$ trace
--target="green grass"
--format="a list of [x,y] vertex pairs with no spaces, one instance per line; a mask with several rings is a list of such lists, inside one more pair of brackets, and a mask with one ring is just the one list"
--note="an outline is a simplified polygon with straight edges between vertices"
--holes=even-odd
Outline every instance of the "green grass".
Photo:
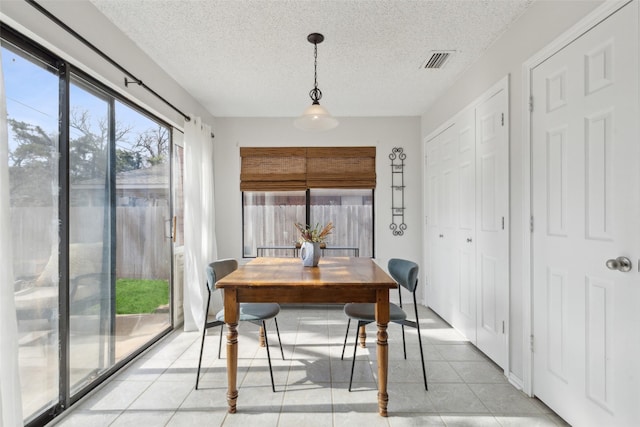
[[168,304],[169,298],[168,282],[164,280],[121,279],[117,279],[116,284],[116,314],[126,314],[153,313],[159,306]]

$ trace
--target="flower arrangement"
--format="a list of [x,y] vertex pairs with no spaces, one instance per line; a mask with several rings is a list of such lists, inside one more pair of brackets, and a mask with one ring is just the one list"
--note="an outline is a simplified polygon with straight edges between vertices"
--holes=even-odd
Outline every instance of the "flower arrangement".
[[331,221],[322,228],[318,222],[312,229],[310,226],[306,226],[306,227],[299,223],[295,223],[295,227],[296,227],[300,234],[300,242],[317,242],[324,243],[327,237],[331,233],[334,227]]

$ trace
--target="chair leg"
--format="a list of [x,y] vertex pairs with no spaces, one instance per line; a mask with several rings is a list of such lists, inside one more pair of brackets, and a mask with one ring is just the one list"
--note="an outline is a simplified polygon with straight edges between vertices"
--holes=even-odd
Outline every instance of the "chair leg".
[[262,326],[264,331],[265,345],[267,353],[269,367],[270,375],[271,379],[272,389],[274,393],[276,392],[275,387],[273,373],[271,362],[270,355],[268,340],[266,327],[266,323],[263,319],[262,324]]
[[351,369],[349,387],[348,391],[350,392],[352,387],[352,383],[355,365],[356,356],[358,340],[358,332],[360,328],[364,323],[360,321],[358,321],[358,325],[356,329],[355,339],[354,346],[354,351],[352,361],[352,365]]
[[204,313],[204,320],[200,352],[196,380],[195,389],[198,390],[199,381],[203,351],[207,327],[207,316],[209,308],[211,293],[208,289],[208,297],[206,306],[206,310]]
[[[426,390],[428,391],[427,378],[425,365],[422,345],[421,334],[419,323],[418,313],[417,306],[414,299],[414,304],[416,320],[416,326],[419,342],[420,351],[421,355],[422,366],[425,389]],[[415,300],[415,295],[414,298]]]
[[221,355],[221,347],[223,335],[224,323],[222,323],[220,327],[220,335],[219,344],[218,359],[220,359]]
[[401,324],[402,333],[403,343],[404,358],[406,361],[407,357],[406,352],[406,348],[405,331],[404,324]]
[[[274,321],[276,329],[279,342],[282,356],[282,360],[285,360],[283,349],[280,336],[279,331],[277,320],[278,319],[274,317]],[[265,334],[266,336],[266,333]]]
[[197,375],[196,380],[195,389],[198,390],[199,381],[203,352],[204,344],[206,333],[206,328],[207,327],[203,328],[199,358],[197,370]]
[[343,360],[347,341],[350,324],[351,319],[349,317],[348,322],[345,337],[342,351],[341,360]]

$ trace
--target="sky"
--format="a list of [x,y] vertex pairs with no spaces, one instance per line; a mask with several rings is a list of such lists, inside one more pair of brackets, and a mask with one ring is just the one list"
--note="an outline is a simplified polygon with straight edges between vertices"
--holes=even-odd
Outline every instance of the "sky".
[[[56,70],[34,59],[30,60],[2,46],[2,70],[5,82],[5,87],[8,117],[39,126],[48,134],[57,134],[58,130],[59,81]],[[107,102],[103,99],[90,93],[82,87],[71,84],[71,108],[90,112],[94,129],[97,129],[98,120],[102,117],[106,117],[108,106]],[[123,103],[116,102],[116,121],[125,125],[134,127],[134,132],[141,132],[157,126],[154,122]],[[15,149],[16,143],[12,135],[11,127],[9,127],[9,150]],[[77,130],[71,129],[71,136],[81,136]]]

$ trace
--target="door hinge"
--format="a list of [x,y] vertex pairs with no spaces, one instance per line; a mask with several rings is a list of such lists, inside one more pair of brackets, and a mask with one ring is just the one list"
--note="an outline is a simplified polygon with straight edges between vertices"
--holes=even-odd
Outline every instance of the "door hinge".
[[530,218],[530,232],[533,233],[534,229],[534,219],[532,215]]
[[502,334],[505,334],[505,321],[502,321]]
[[502,230],[506,229],[505,228],[505,219],[503,216],[501,221],[502,223]]
[[534,350],[534,335],[530,335],[530,350],[533,354]]
[[533,100],[533,96],[530,96],[529,99],[529,111],[532,112],[533,112],[534,105]]
[[501,113],[501,126],[504,126],[504,113]]

